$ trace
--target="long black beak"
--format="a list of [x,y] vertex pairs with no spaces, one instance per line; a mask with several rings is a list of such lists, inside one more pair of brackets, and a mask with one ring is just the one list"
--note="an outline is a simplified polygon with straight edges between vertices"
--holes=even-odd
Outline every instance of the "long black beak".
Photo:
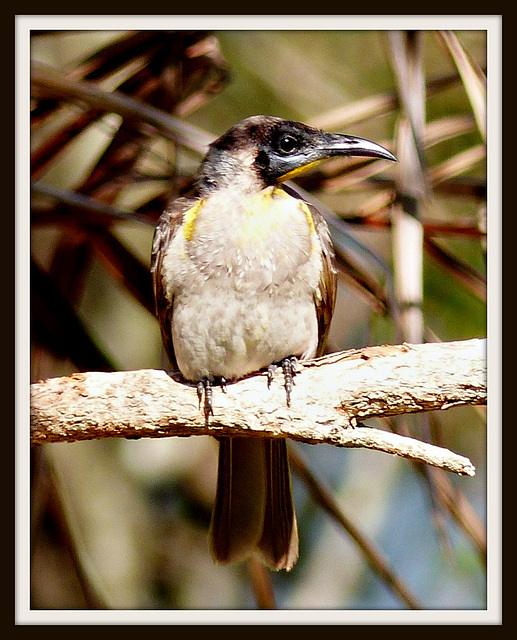
[[397,161],[397,158],[388,150],[382,146],[369,140],[353,136],[341,134],[329,134],[325,133],[317,147],[323,157],[330,157],[339,155],[350,156],[360,156],[387,159],[393,161]]

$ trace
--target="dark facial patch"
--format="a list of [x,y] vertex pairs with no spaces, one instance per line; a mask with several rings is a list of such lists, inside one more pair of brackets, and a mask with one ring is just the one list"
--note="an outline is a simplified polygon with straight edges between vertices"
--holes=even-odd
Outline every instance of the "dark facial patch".
[[254,164],[256,168],[262,171],[268,172],[267,171],[269,168],[270,162],[269,155],[264,149],[258,150]]

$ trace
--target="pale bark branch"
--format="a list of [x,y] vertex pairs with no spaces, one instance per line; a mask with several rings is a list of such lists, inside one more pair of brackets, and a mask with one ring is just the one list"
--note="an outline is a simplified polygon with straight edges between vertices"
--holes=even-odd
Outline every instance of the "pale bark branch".
[[300,364],[292,396],[292,407],[286,407],[282,376],[280,370],[268,391],[265,374],[258,374],[227,386],[225,392],[215,387],[213,397],[214,415],[207,426],[199,408],[196,388],[161,370],[124,371],[111,373],[92,372],[45,380],[31,385],[31,443],[36,444],[114,437],[157,437],[207,435],[244,435],[252,437],[286,437],[313,444],[326,443],[337,446],[369,448],[417,460],[461,474],[474,475],[474,467],[468,459],[444,448],[375,428],[362,425],[360,421],[370,418],[433,410],[441,410],[456,406],[485,404],[487,396],[486,379],[486,340],[474,339],[456,342],[372,347],[338,353]]

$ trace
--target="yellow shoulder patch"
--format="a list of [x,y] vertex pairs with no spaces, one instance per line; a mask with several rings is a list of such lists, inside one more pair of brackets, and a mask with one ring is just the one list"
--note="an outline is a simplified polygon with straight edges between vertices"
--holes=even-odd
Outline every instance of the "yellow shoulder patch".
[[309,226],[310,227],[311,235],[316,233],[315,226],[312,214],[309,207],[308,206],[304,201],[300,201],[301,205],[300,203],[301,208],[304,212]]
[[187,241],[191,241],[194,231],[194,229],[197,216],[201,208],[205,204],[205,199],[201,199],[192,207],[185,212],[183,224],[183,230],[184,236]]

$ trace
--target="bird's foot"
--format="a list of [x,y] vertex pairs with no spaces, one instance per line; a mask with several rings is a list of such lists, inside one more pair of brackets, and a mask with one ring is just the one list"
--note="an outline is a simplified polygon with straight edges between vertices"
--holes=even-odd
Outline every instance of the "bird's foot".
[[291,405],[291,394],[294,384],[294,375],[295,377],[298,362],[294,355],[284,359],[279,364],[273,364],[268,367],[268,389],[272,383],[276,367],[281,365],[284,377],[284,385],[286,396],[286,403],[289,408]]
[[[212,399],[212,388],[213,390],[212,382],[207,377],[197,383],[197,392],[200,410],[203,403],[203,410],[206,424],[209,425],[210,416],[214,415]],[[224,394],[226,392],[226,388],[227,382],[226,378],[222,377],[218,380]]]
[[211,381],[205,378],[197,383],[197,392],[199,404],[199,408],[201,409],[201,405],[203,402],[203,408],[206,426],[209,424],[210,416],[213,415],[212,392],[212,385]]

